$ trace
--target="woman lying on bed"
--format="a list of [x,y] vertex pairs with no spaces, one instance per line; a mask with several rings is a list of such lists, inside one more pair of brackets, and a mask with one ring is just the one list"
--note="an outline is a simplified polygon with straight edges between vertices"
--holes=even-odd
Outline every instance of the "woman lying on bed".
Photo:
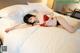
[[26,15],[25,15],[23,20],[24,20],[25,23],[24,24],[20,24],[15,26],[11,28],[6,29],[5,31],[8,32],[15,29],[22,28],[33,27],[31,26],[37,25],[45,27],[59,27],[64,29],[68,31],[68,32],[72,32],[76,31],[76,29],[70,25],[68,23],[63,17],[59,16],[54,17],[54,14],[53,16],[51,15],[43,15],[43,21],[44,21],[41,25],[40,22],[37,17],[37,16],[32,14],[28,14]]

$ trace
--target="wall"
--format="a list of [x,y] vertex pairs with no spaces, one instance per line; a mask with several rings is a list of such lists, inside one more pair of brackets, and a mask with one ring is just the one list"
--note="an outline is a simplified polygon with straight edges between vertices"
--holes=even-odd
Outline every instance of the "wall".
[[[1,9],[8,6],[16,4],[27,4],[27,1],[30,2],[42,2],[42,0],[4,0],[0,0],[0,9]],[[45,0],[43,0],[43,1],[44,1]]]
[[53,8],[54,6],[54,0],[48,0],[47,3],[47,4],[49,8]]
[[29,2],[34,2],[32,3],[37,2],[42,2],[42,0],[26,0]]
[[0,0],[0,9],[10,5],[19,4],[26,4],[25,0]]

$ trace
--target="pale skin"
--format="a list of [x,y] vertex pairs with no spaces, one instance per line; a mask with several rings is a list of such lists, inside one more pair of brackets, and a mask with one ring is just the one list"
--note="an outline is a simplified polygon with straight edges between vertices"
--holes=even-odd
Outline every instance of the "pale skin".
[[[19,24],[10,28],[8,28],[4,31],[7,32],[8,32],[15,29],[23,28],[27,28],[32,26],[33,25],[29,25],[25,23],[21,24]],[[29,22],[33,22],[37,19],[35,17],[31,17],[29,20],[31,21]]]
[[72,31],[73,33],[76,29],[67,22],[63,17],[59,16],[57,17],[56,17],[61,26],[62,27],[66,30],[72,33]]
[[12,30],[23,28],[27,28],[32,26],[33,25],[28,25],[28,27],[26,23],[22,24],[19,24],[10,28],[8,28],[4,31],[7,32],[8,32]]
[[[57,17],[53,17],[53,21],[55,22],[53,26],[55,27],[59,27],[64,29],[67,30],[67,31],[72,33],[76,31],[76,28],[69,24],[64,18],[65,17],[59,16],[55,16]],[[57,25],[57,20],[60,24],[59,26],[55,26]]]
[[[52,19],[56,21],[54,21],[55,23],[55,24],[54,28],[56,25],[57,20],[60,24],[60,27],[68,31],[68,32],[72,32],[71,33],[75,31],[76,29],[72,26],[69,24],[68,23],[62,16],[57,16]],[[20,28],[24,28],[31,27],[33,25],[28,25],[28,27],[26,23],[22,24],[20,24],[15,26],[11,28],[6,29],[6,32],[8,32],[12,30]],[[30,21],[32,22],[37,19],[31,19],[30,17]],[[35,17],[34,16],[34,18],[35,18]]]

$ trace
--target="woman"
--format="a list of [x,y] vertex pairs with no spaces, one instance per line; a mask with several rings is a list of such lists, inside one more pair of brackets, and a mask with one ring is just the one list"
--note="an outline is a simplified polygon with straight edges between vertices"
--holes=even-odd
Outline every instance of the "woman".
[[37,19],[36,15],[28,14],[26,16],[25,14],[23,21],[24,19],[25,24],[23,24],[17,25],[11,28],[6,29],[5,31],[8,32],[15,29],[20,28],[25,28],[30,27],[36,25],[42,26],[45,27],[60,27],[68,31],[69,32],[74,32],[76,29],[70,25],[68,23],[63,17],[59,16],[54,17],[54,15],[48,15],[50,16],[46,15],[43,15],[43,21],[44,21],[41,25],[39,22],[38,17]]
[[[52,18],[48,17],[50,18],[46,21],[44,21],[44,23],[40,25],[42,26],[51,27],[55,26],[53,27],[59,27],[64,29],[67,30],[67,31],[72,33],[73,32],[77,30],[72,26],[61,16],[58,16],[54,17],[50,17]],[[43,18],[45,19],[45,17]]]

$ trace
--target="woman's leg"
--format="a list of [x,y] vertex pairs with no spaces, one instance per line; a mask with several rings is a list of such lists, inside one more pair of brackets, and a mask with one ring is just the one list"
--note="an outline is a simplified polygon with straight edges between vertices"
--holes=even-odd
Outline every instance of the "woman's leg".
[[61,26],[65,29],[70,32],[74,32],[75,30],[75,28],[70,25],[63,17],[59,16],[57,17],[56,17]]

